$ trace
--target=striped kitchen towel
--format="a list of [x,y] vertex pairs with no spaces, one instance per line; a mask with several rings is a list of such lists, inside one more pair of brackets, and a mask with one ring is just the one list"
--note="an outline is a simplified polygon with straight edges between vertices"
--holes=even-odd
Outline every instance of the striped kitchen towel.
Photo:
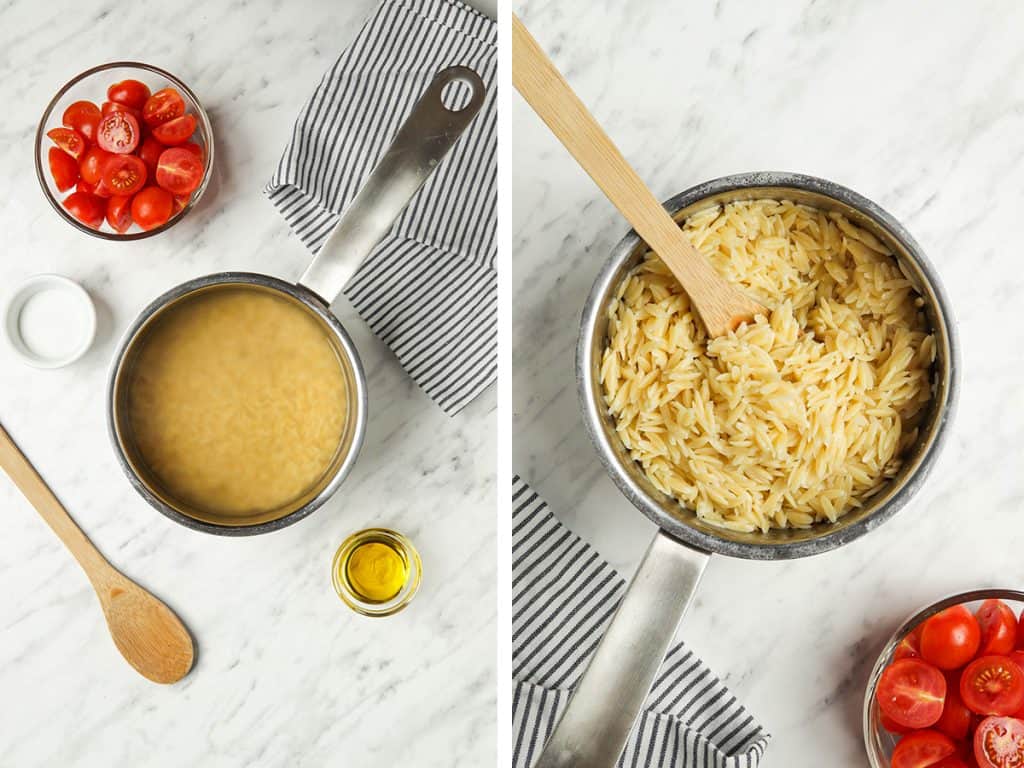
[[[537,494],[517,476],[513,480],[513,768],[529,768],[537,759],[624,592],[626,584],[592,548],[557,521]],[[618,764],[630,768],[751,768],[758,765],[770,737],[704,664],[681,642],[669,651]]]
[[482,111],[413,199],[392,230],[356,272],[343,291],[371,328],[395,353],[401,364],[427,395],[452,416],[494,381],[496,374],[496,25],[491,19],[454,0],[385,0],[327,73],[299,115],[289,143],[265,192],[302,241],[315,255],[417,101],[439,70],[458,63],[476,71],[488,87]]

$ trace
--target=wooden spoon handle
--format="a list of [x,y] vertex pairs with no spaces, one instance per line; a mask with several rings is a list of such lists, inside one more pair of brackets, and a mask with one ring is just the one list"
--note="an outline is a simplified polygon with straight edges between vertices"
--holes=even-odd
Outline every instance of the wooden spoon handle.
[[0,424],[0,465],[74,556],[92,580],[110,567],[104,558],[73,520],[48,486]]
[[642,238],[662,259],[683,286],[712,336],[727,332],[744,320],[750,319],[759,306],[727,282],[681,233],[678,226],[625,159],[518,18],[513,14],[513,47],[512,74],[515,87]]

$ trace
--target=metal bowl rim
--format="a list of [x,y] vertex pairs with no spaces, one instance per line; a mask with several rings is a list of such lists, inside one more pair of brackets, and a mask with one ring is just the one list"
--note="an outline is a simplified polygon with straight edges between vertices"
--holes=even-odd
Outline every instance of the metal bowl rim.
[[697,529],[663,511],[658,503],[633,481],[618,460],[601,426],[603,417],[590,395],[591,350],[597,320],[604,307],[602,301],[622,264],[642,240],[632,229],[617,243],[596,278],[584,306],[577,343],[575,365],[577,392],[585,428],[603,466],[621,493],[649,519],[672,536],[692,547],[733,557],[758,560],[790,559],[820,554],[855,540],[889,519],[915,495],[927,477],[948,437],[959,395],[960,353],[956,324],[947,295],[933,266],[918,243],[898,221],[872,201],[839,184],[809,175],[786,172],[751,172],[720,177],[694,186],[670,198],[663,205],[672,214],[715,195],[758,188],[787,188],[825,196],[856,209],[888,231],[914,258],[937,300],[935,310],[941,321],[949,347],[948,388],[935,436],[915,471],[905,479],[888,502],[863,519],[807,540],[772,544],[757,544],[735,541]]
[[[244,536],[266,533],[286,527],[308,516],[322,505],[336,492],[356,461],[365,437],[368,402],[365,371],[353,341],[341,323],[321,298],[300,284],[294,284],[266,274],[233,271],[210,274],[181,283],[162,294],[147,305],[128,328],[119,342],[109,371],[106,396],[107,429],[118,462],[133,487],[150,505],[175,522],[192,529],[224,536]],[[127,350],[139,331],[154,314],[172,302],[199,289],[221,284],[239,284],[254,285],[279,291],[296,299],[313,311],[329,325],[348,357],[353,368],[355,388],[351,402],[354,419],[352,442],[348,453],[327,485],[312,499],[296,510],[280,518],[252,525],[234,526],[217,525],[196,519],[182,513],[155,496],[131,467],[117,432],[114,415],[115,390],[119,371]]]

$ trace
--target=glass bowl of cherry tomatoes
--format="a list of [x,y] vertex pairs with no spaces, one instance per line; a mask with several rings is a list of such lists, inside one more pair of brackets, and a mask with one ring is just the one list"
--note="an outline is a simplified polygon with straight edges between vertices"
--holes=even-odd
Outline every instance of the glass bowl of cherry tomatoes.
[[156,235],[177,223],[197,204],[209,182],[214,156],[213,132],[206,112],[192,90],[174,75],[151,65],[135,62],[114,62],[91,68],[73,78],[57,92],[42,115],[36,135],[36,172],[45,197],[63,219],[81,231],[106,240],[136,240]]
[[872,768],[1006,768],[1024,766],[1024,592],[1001,589],[985,589],[954,595],[920,610],[903,623],[889,640],[873,668],[866,691],[863,716],[865,745]]

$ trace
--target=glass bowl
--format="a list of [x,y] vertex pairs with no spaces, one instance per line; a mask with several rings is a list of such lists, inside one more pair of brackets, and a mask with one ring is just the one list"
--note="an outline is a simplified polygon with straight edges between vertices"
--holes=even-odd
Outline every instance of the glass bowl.
[[[78,230],[102,239],[116,241],[131,241],[150,237],[165,231],[185,217],[201,198],[209,182],[214,159],[214,143],[212,130],[207,113],[192,90],[175,76],[157,67],[143,63],[122,61],[99,65],[80,73],[59,89],[47,106],[39,123],[36,136],[35,161],[36,173],[44,195],[58,215]],[[153,93],[167,87],[173,87],[181,94],[186,106],[186,112],[196,116],[197,128],[191,140],[202,146],[204,158],[204,175],[199,187],[193,192],[187,204],[162,225],[147,231],[134,224],[125,234],[114,231],[104,222],[101,229],[93,229],[74,218],[63,206],[62,201],[75,190],[60,192],[51,178],[47,156],[48,151],[54,144],[46,135],[47,131],[62,125],[62,116],[67,107],[75,101],[86,100],[101,106],[105,100],[108,86],[125,79],[136,79],[146,84]]]
[[882,671],[892,662],[894,652],[901,641],[932,615],[952,606],[965,604],[972,612],[976,611],[982,601],[989,599],[999,599],[1006,603],[1019,615],[1024,607],[1024,592],[1006,589],[982,589],[957,594],[938,601],[916,612],[901,625],[886,643],[873,668],[866,689],[863,710],[863,728],[865,747],[871,768],[889,768],[892,751],[900,737],[890,733],[881,725],[879,709],[876,698],[876,691]]
[[[348,607],[364,616],[379,617],[392,615],[406,607],[416,594],[420,584],[422,569],[420,556],[411,541],[398,531],[382,528],[370,528],[351,534],[339,547],[332,561],[332,580],[337,594]],[[400,559],[404,573],[403,584],[393,594],[381,599],[368,599],[353,578],[349,568],[353,555],[363,547],[376,544],[385,546],[391,555]]]

